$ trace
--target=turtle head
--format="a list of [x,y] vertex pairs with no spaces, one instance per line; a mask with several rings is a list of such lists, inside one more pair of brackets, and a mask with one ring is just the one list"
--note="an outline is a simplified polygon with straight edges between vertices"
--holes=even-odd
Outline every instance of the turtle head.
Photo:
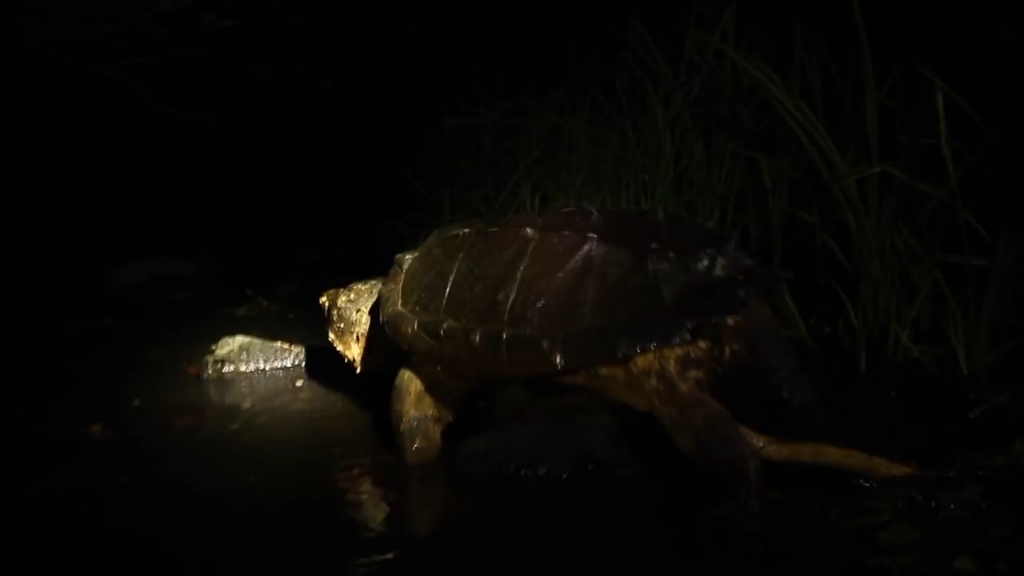
[[328,320],[328,336],[331,343],[355,369],[357,373],[363,368],[368,336],[373,321],[371,309],[376,301],[383,282],[383,277],[355,282],[345,287],[328,290],[321,295],[319,302]]

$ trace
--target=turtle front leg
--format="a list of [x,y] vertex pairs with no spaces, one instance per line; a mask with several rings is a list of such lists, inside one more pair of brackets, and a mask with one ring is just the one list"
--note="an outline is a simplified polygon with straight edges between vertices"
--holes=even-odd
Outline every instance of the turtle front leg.
[[420,363],[400,369],[394,384],[391,410],[396,442],[401,459],[410,466],[407,496],[407,509],[403,515],[405,527],[413,536],[426,536],[435,531],[443,519],[451,500],[447,477],[443,463],[438,460],[443,447],[443,433],[464,401],[468,388],[468,383]]
[[416,465],[434,460],[441,453],[443,432],[453,419],[461,406],[467,393],[468,383],[418,362],[401,369],[396,378],[392,393],[391,414],[396,440],[401,457],[407,464]]
[[420,464],[435,459],[441,451],[443,431],[453,418],[453,412],[429,394],[423,381],[413,369],[404,367],[399,371],[394,384],[391,407],[392,412],[391,416],[400,456],[408,464]]

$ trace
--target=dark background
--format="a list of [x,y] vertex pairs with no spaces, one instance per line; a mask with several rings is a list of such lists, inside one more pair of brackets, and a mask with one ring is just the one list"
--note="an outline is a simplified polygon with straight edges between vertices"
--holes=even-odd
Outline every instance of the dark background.
[[[222,280],[246,290],[298,278],[304,283],[295,299],[312,304],[318,289],[386,270],[393,254],[414,244],[427,230],[400,226],[404,218],[433,210],[418,188],[432,195],[451,181],[445,160],[453,151],[442,127],[444,118],[470,113],[500,94],[508,98],[581,93],[607,82],[634,18],[660,43],[670,47],[684,41],[679,32],[692,6],[542,5],[516,3],[438,7],[308,2],[167,0],[162,2],[32,2],[26,15],[3,22],[3,32],[20,43],[13,66],[3,72],[3,92],[16,98],[6,109],[5,197],[9,255],[19,288],[40,299],[46,333],[50,316],[91,316],[95,307],[117,308],[120,296],[109,291],[108,275],[129,262],[171,256],[215,269]],[[1019,215],[1019,184],[1009,170],[1019,116],[1015,86],[1020,35],[1008,5],[865,2],[861,7],[879,68],[925,65],[980,111],[995,135],[984,147],[983,166],[968,183],[970,207],[997,232],[1014,225]],[[848,3],[741,2],[739,30],[761,46],[760,57],[772,64],[791,59],[793,23],[813,29],[840,49],[851,40]],[[1004,418],[996,418],[973,445],[1014,438]],[[898,415],[932,400],[927,383],[899,401]],[[956,387],[934,393],[943,414],[970,394]],[[901,422],[909,438],[923,446],[939,419],[924,426]],[[135,305],[124,307],[140,325],[169,319]],[[852,406],[868,406],[891,391],[878,387]],[[103,379],[87,371],[68,387]],[[1011,387],[995,376],[997,396]],[[959,433],[951,427],[937,444]],[[884,445],[884,426],[874,445]]]
[[[6,80],[8,91],[25,97],[23,106],[11,109],[11,120],[18,126],[17,193],[43,225],[33,233],[53,239],[33,244],[57,258],[94,264],[134,253],[208,250],[226,237],[247,238],[267,250],[283,236],[291,242],[349,244],[343,238],[364,238],[375,222],[393,220],[416,196],[402,170],[414,170],[429,190],[444,176],[430,173],[442,115],[478,103],[481,90],[500,85],[507,94],[570,90],[605,71],[621,44],[630,17],[640,18],[654,35],[672,41],[690,8],[534,8],[520,4],[427,8],[338,7],[316,2],[219,2],[168,3],[162,12],[130,2],[79,3],[33,2],[27,17],[6,29],[25,34],[29,49]],[[865,2],[862,9],[881,70],[886,61],[926,64],[989,117],[1011,119],[1009,56],[1016,41],[1008,21],[987,10],[932,6],[924,10]],[[740,13],[750,34],[777,40],[778,53],[762,55],[767,59],[789,57],[792,21],[838,31],[849,25],[849,6],[750,3]],[[851,39],[850,34],[835,34],[837,43]]]

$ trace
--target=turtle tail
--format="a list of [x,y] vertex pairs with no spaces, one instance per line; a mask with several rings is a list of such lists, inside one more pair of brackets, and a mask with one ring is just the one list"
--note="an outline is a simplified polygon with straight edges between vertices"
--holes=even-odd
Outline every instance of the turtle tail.
[[868,477],[880,478],[919,475],[920,471],[913,467],[870,454],[825,443],[801,442],[790,442],[777,439],[743,427],[743,433],[762,459],[776,462],[810,464],[850,472]]

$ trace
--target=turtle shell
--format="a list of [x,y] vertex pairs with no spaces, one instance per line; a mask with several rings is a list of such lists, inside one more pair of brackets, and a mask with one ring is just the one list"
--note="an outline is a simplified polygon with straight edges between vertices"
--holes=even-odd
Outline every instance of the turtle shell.
[[548,213],[460,223],[436,231],[416,250],[398,255],[380,293],[382,323],[398,345],[449,370],[471,377],[530,377],[624,361],[641,352],[688,342],[705,323],[737,311],[750,293],[753,265],[720,230],[644,210],[598,212],[588,208],[573,208]]

